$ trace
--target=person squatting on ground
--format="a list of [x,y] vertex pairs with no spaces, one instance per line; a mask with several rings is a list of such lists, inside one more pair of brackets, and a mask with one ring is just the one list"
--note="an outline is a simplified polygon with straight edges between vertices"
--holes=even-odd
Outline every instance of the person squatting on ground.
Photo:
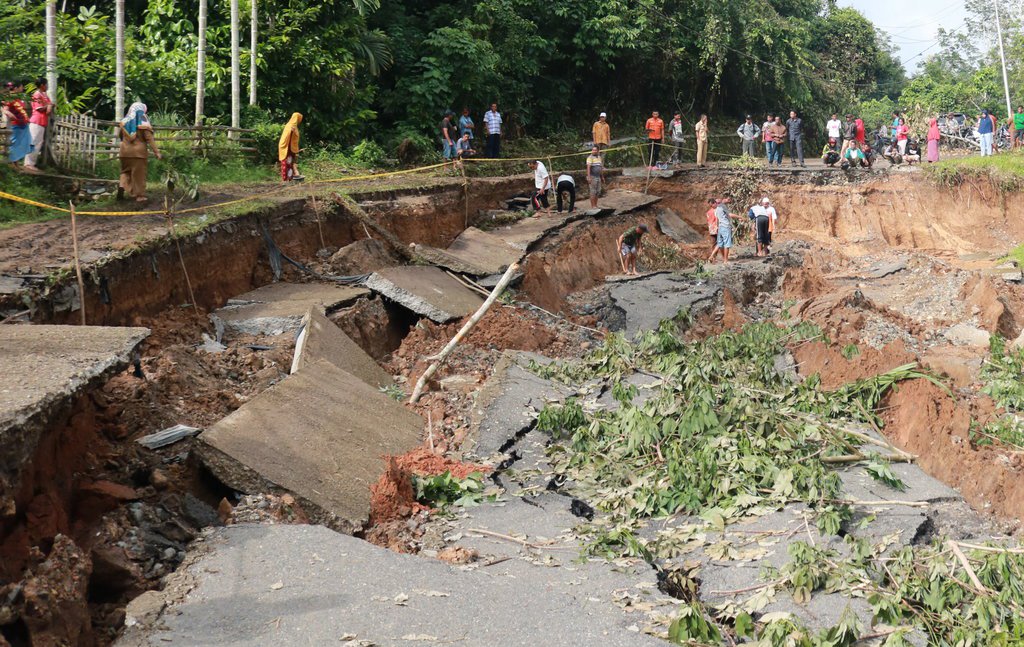
[[500,157],[500,150],[502,131],[502,118],[496,103],[492,103],[489,111],[485,113],[484,118],[486,141],[485,157],[489,159],[496,159]]
[[603,150],[609,146],[611,141],[610,132],[610,126],[607,121],[607,114],[603,111],[599,116],[598,120],[593,124],[592,128],[593,146],[597,147],[599,150]]
[[598,204],[598,199],[601,194],[604,176],[604,163],[601,151],[597,145],[595,145],[586,160],[586,164],[590,203],[592,208],[597,208]]
[[737,134],[741,139],[742,155],[752,157],[756,156],[756,142],[757,138],[760,134],[761,130],[753,121],[751,115],[746,115],[745,122],[740,125],[737,130]]
[[695,126],[695,137],[697,145],[696,163],[698,167],[702,167],[706,164],[708,143],[708,118],[706,114],[701,114]]
[[42,153],[46,131],[53,108],[53,103],[47,92],[48,84],[45,78],[38,78],[36,82],[36,89],[32,95],[31,110],[29,129],[32,147],[32,152],[25,157],[25,169],[30,172],[38,172],[37,166],[39,157]]
[[550,208],[547,193],[551,187],[549,174],[544,164],[538,160],[529,163],[530,167],[534,170],[535,192],[532,199],[532,203],[535,213],[535,218],[541,214],[542,208],[545,215],[550,215]]
[[847,146],[840,165],[843,170],[848,170],[852,167],[867,167],[868,165],[865,155],[861,147],[854,141]]
[[669,129],[670,133],[670,138],[672,145],[672,154],[669,161],[670,164],[679,164],[681,161],[681,149],[685,143],[684,128],[681,113],[676,112],[673,119],[670,123]]
[[919,145],[916,140],[911,139],[907,142],[905,153],[903,156],[904,161],[911,165],[915,162],[921,162],[921,154]]
[[29,105],[20,95],[24,92],[24,85],[19,82],[7,82],[4,87],[6,96],[2,106],[3,114],[7,118],[11,133],[8,151],[8,161],[14,166],[32,152],[32,144],[29,126],[30,122]]
[[708,264],[713,264],[717,254],[721,252],[723,263],[728,263],[730,251],[733,243],[732,239],[733,227],[730,215],[728,211],[728,205],[730,201],[727,197],[717,201],[715,210],[715,214],[717,221],[717,228],[716,243],[708,260]]
[[477,151],[472,147],[471,134],[469,133],[464,133],[456,143],[455,151],[456,155],[455,168],[461,169],[463,165],[463,160],[469,158],[475,157]]
[[649,166],[652,168],[658,164],[660,157],[660,150],[663,139],[665,126],[663,121],[660,117],[658,111],[653,111],[651,117],[646,121],[645,128],[650,145]]
[[623,273],[627,275],[639,275],[636,266],[638,257],[642,250],[642,236],[648,232],[648,225],[641,223],[635,227],[628,230],[618,237],[616,243],[616,247]]
[[280,164],[282,181],[304,180],[303,176],[299,174],[297,167],[297,156],[300,151],[300,139],[299,126],[304,118],[301,113],[295,112],[283,129],[278,146],[278,157]]
[[790,111],[790,117],[786,123],[788,134],[790,149],[791,164],[795,166],[798,159],[800,167],[805,167],[803,148],[803,128],[802,119],[798,117],[796,111]]
[[161,160],[162,156],[155,143],[153,130],[147,116],[147,106],[139,101],[131,105],[120,124],[119,133],[121,141],[119,152],[121,171],[117,197],[122,200],[125,190],[139,202],[146,202],[146,182],[148,167],[148,148],[152,150],[157,159]]
[[769,165],[771,165],[774,155],[774,146],[773,131],[774,119],[772,113],[767,113],[765,122],[762,125],[762,139],[765,146],[766,157]]
[[891,166],[902,164],[903,160],[902,155],[896,142],[892,141],[883,153],[883,157],[888,160]]
[[831,137],[822,150],[821,158],[825,165],[833,168],[840,160],[841,155],[839,146],[836,139]]
[[555,191],[556,191],[556,206],[559,213],[563,212],[563,195],[567,196],[567,201],[568,213],[573,213],[575,206],[576,194],[574,178],[568,174],[561,174],[557,179]]

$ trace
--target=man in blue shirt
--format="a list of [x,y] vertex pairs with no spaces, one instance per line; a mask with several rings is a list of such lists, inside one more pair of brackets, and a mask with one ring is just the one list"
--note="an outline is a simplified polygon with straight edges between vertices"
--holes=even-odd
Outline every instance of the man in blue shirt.
[[994,121],[990,116],[988,109],[983,109],[977,127],[980,138],[980,147],[982,156],[991,156],[993,143]]
[[790,147],[791,164],[795,167],[798,158],[801,167],[805,167],[803,151],[803,131],[802,120],[797,115],[796,111],[790,111],[790,117],[786,122]]

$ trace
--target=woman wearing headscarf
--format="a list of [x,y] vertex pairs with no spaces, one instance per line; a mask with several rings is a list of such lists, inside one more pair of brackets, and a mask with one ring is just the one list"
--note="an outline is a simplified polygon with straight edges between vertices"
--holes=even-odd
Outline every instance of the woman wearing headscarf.
[[282,181],[301,180],[305,178],[298,174],[296,165],[300,139],[298,126],[303,120],[303,114],[295,112],[285,126],[279,141],[278,154],[281,167],[281,173]]
[[118,199],[123,199],[125,190],[139,202],[146,202],[146,182],[148,167],[148,148],[152,150],[157,159],[162,159],[161,154],[156,145],[152,126],[147,117],[148,107],[139,101],[130,106],[119,127],[121,140],[119,152],[121,171],[118,193]]
[[941,133],[937,124],[937,118],[931,118],[929,122],[929,127],[927,135],[927,161],[931,163],[937,162],[939,158],[939,144],[941,137]]
[[866,131],[863,119],[857,118],[854,123],[855,123],[855,139],[862,148],[866,140]]

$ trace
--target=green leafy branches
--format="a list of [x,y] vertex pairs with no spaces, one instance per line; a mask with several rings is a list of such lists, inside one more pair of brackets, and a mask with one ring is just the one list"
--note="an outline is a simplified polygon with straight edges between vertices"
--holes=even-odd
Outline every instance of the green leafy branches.
[[413,475],[413,482],[416,500],[432,507],[442,509],[452,505],[457,506],[475,506],[486,500],[495,500],[495,495],[487,495],[482,473],[474,472],[462,479],[456,478],[449,470],[442,474],[428,477]]

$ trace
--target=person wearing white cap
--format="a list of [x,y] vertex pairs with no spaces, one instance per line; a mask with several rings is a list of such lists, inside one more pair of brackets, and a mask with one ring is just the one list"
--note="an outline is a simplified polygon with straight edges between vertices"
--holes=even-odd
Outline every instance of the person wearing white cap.
[[592,129],[593,145],[604,151],[610,144],[610,127],[607,121],[607,114],[601,111],[598,121],[594,123]]

